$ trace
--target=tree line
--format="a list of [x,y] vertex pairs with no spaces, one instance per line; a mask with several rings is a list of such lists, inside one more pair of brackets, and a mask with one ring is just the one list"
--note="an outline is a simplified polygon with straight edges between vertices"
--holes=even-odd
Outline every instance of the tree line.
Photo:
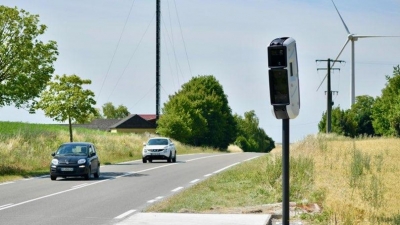
[[[386,85],[382,90],[380,96],[374,97],[376,98],[367,95],[357,96],[355,104],[352,105],[350,109],[344,110],[337,106],[332,109],[331,119],[332,123],[332,132],[349,137],[368,136],[391,136],[400,137],[400,68],[399,65],[393,68],[393,76],[386,75]],[[324,112],[318,126],[320,132],[324,132],[326,129],[326,112]]]

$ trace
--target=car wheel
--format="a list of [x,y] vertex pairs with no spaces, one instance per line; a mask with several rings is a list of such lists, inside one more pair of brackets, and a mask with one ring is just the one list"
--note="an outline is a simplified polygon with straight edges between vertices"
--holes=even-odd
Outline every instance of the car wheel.
[[50,176],[51,180],[56,180],[57,178],[57,176],[51,176],[53,175]]
[[89,180],[91,175],[91,170],[90,167],[88,173],[84,176],[85,180]]
[[167,160],[167,161],[169,164],[172,160],[172,153],[171,151]]
[[142,161],[143,163],[147,163],[147,160],[144,158],[142,158]]
[[152,160],[151,159],[147,160],[151,163],[152,163]]
[[99,165],[96,173],[94,173],[94,178],[99,178],[100,174],[100,167]]
[[176,150],[173,158],[172,161],[173,162],[175,163],[176,161]]

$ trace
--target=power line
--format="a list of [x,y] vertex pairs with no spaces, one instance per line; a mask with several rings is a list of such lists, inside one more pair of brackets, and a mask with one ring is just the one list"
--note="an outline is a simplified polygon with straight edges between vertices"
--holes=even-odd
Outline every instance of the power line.
[[190,64],[188,55],[185,42],[183,35],[183,34],[180,21],[177,8],[176,3],[176,1],[174,0],[175,9],[178,20],[179,25],[180,29],[181,36],[184,44],[184,47],[185,51],[188,64],[191,76],[192,77],[193,77]]
[[124,74],[128,67],[136,52],[149,28],[155,16],[155,14],[154,14],[145,31],[142,35],[142,36],[138,44],[136,45],[135,49],[132,54],[128,62],[124,68],[123,72],[121,74],[118,78],[116,83],[113,88],[108,98],[107,99],[107,103],[113,93],[121,78]]
[[126,19],[122,30],[118,41],[115,49],[110,63],[105,76],[103,81],[98,95],[96,101],[96,103],[99,96],[100,96],[105,82],[107,78],[112,64],[114,60],[115,56],[120,44],[122,36],[124,32],[129,18],[134,4],[135,0],[133,0],[127,17]]

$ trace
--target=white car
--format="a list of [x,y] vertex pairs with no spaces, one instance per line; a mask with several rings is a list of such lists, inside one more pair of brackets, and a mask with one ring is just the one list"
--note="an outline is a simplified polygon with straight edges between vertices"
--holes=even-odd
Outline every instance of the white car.
[[154,137],[156,138],[151,138],[147,141],[148,142],[143,144],[142,157],[142,161],[143,163],[147,163],[147,161],[151,162],[156,159],[157,160],[162,159],[160,160],[166,159],[168,163],[169,162],[176,162],[176,152],[175,145],[169,138],[163,137]]

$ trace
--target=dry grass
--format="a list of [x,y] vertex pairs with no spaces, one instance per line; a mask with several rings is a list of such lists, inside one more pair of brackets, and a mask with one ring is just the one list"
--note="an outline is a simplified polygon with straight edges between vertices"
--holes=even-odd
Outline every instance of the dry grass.
[[[17,179],[23,177],[35,176],[48,173],[52,152],[56,151],[59,145],[65,142],[69,142],[69,136],[68,127],[53,125],[45,125],[7,122],[0,122],[0,182]],[[73,137],[75,142],[82,141],[91,142],[95,144],[102,164],[111,164],[126,161],[141,159],[141,152],[143,147],[143,143],[150,137],[155,135],[147,134],[135,134],[129,133],[117,134],[101,131],[97,131],[85,129],[73,129]],[[211,148],[187,146],[176,141],[175,142],[178,154],[185,154],[209,152],[210,153],[217,151]]]
[[400,139],[396,138],[372,138],[348,139],[332,135],[329,136],[324,135],[310,136],[292,146],[291,151],[292,157],[308,155],[313,156],[315,167],[314,179],[314,189],[323,190],[325,198],[321,203],[327,214],[328,218],[325,224],[400,224],[400,191],[397,190],[400,187],[398,177],[400,173]]

